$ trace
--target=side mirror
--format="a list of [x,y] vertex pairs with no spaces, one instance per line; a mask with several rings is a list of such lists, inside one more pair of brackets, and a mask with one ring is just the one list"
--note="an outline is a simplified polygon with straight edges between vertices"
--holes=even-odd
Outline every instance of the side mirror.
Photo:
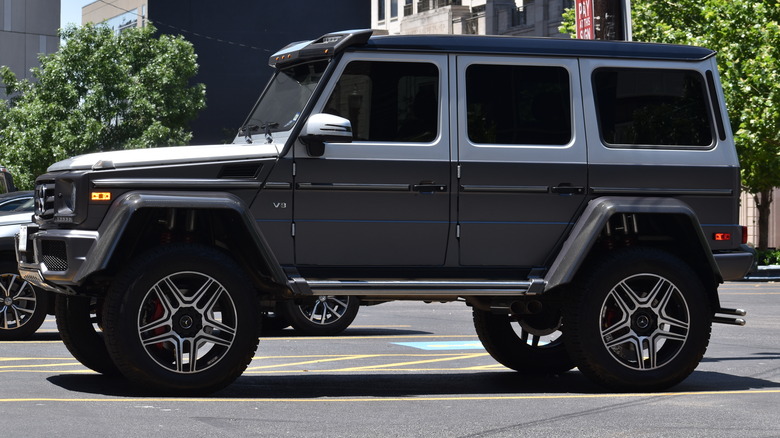
[[315,157],[322,156],[324,153],[325,143],[330,142],[349,143],[353,140],[351,122],[344,118],[330,114],[318,113],[310,116],[302,129],[299,139],[306,145],[308,154]]

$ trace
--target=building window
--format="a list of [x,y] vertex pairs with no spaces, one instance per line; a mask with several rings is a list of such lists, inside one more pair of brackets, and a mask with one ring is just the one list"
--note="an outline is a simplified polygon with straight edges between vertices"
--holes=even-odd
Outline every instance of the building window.
[[413,14],[413,0],[405,0],[404,9],[404,16],[409,16]]
[[568,71],[561,67],[531,66],[491,65],[473,64],[466,69],[466,91],[468,122],[468,136],[471,141],[480,144],[545,145],[566,145],[571,141],[572,135],[570,79]]
[[390,13],[391,19],[394,19],[398,17],[398,0],[391,0],[390,3]]
[[384,21],[386,17],[386,16],[385,0],[377,0],[378,20],[379,21]]

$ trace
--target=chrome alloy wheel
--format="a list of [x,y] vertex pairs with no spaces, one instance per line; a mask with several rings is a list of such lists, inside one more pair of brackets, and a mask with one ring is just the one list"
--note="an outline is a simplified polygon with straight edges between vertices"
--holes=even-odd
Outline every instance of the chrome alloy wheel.
[[315,324],[322,325],[327,325],[335,323],[344,316],[348,309],[350,296],[320,296],[317,300],[312,303],[303,304],[299,306],[300,311],[306,319]]
[[200,372],[213,366],[223,358],[235,340],[238,322],[236,307],[230,295],[218,281],[206,274],[188,271],[175,273],[164,277],[150,288],[142,301],[138,316],[138,332],[143,348],[150,357],[161,366],[178,373],[187,374]]
[[661,367],[676,357],[688,340],[690,319],[689,305],[677,286],[662,276],[645,273],[631,276],[619,282],[607,295],[601,307],[600,326],[602,342],[614,359],[626,367],[637,370],[652,370]]
[[0,298],[2,301],[0,309],[0,315],[2,315],[2,325],[0,328],[4,330],[14,330],[19,329],[32,320],[35,313],[37,306],[36,292],[31,285],[16,274],[3,274],[0,278]]

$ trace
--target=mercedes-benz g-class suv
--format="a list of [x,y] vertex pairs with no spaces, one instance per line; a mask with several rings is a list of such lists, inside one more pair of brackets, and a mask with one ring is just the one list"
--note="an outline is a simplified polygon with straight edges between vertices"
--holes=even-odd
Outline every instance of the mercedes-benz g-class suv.
[[741,324],[743,311],[720,307],[718,284],[745,275],[753,258],[743,247],[744,229],[737,224],[740,174],[713,51],[703,48],[636,43],[481,36],[375,36],[368,30],[335,33],[285,47],[269,59],[275,73],[232,144],[117,151],[80,156],[54,164],[37,180],[35,222],[23,228],[16,243],[20,270],[27,282],[57,293],[56,320],[64,342],[82,364],[101,373],[118,373],[135,382],[163,392],[204,393],[226,386],[244,371],[257,349],[260,315],[287,300],[302,304],[333,296],[352,296],[369,303],[394,300],[463,301],[472,308],[475,329],[486,350],[499,362],[523,374],[562,373],[574,368],[609,389],[648,391],[669,387],[688,377],[705,354],[713,322]]

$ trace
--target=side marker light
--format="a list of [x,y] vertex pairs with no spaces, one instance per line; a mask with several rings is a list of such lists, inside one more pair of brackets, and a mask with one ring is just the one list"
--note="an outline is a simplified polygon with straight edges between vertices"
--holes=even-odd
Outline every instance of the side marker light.
[[110,192],[91,192],[91,201],[97,201],[102,202],[111,201],[112,196]]

